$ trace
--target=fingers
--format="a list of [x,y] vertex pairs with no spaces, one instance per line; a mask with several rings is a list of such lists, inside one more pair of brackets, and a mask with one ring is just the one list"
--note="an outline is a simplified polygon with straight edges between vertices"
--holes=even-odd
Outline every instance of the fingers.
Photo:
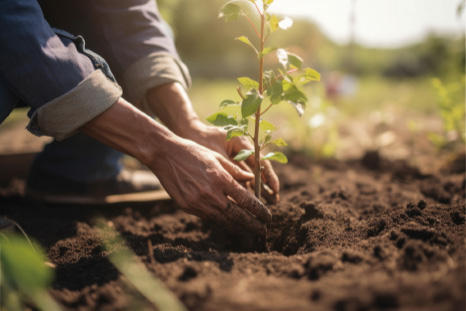
[[263,178],[266,184],[271,188],[274,193],[278,195],[279,189],[279,181],[278,177],[274,171],[270,161],[264,160],[266,161],[262,161],[263,170],[262,171]]
[[[278,194],[279,190],[279,181],[278,177],[274,171],[270,161],[265,160],[261,161],[262,171],[262,179],[269,187],[274,193],[270,195],[265,194],[264,197],[269,203],[276,203],[279,198]],[[255,168],[255,163],[253,158],[248,158],[246,161],[251,168]]]
[[276,204],[278,200],[278,194],[275,194],[265,183],[261,183],[261,194],[264,199],[269,203],[272,204]]
[[265,236],[267,231],[265,223],[262,222],[251,215],[238,206],[233,202],[227,199],[227,202],[225,202],[226,207],[222,211],[215,209],[211,209],[210,217],[213,221],[227,230],[231,232],[238,233],[246,233],[238,231],[241,230],[257,234],[261,236]]
[[249,211],[259,219],[267,223],[272,220],[272,215],[268,208],[258,199],[254,195],[244,188],[237,183],[233,181],[225,190],[225,194],[229,195],[239,206]]
[[238,166],[243,170],[247,172],[250,172],[252,175],[253,173],[251,169],[244,161],[240,161],[240,162],[232,160],[233,162],[232,163]]
[[251,172],[243,170],[238,166],[230,162],[230,161],[223,157],[219,156],[218,159],[220,163],[223,167],[235,180],[240,181],[248,181],[254,178],[254,176]]

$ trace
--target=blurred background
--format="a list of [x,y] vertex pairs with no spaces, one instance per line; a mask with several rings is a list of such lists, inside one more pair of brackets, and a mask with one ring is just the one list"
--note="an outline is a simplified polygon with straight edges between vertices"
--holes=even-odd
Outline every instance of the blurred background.
[[[304,58],[304,65],[318,70],[322,76],[321,81],[305,88],[310,103],[300,119],[292,106],[283,103],[271,109],[267,118],[281,127],[279,133],[289,144],[291,149],[304,151],[314,157],[335,157],[342,160],[360,158],[368,151],[375,151],[390,159],[402,159],[413,162],[422,161],[423,157],[445,152],[455,154],[464,152],[465,90],[465,17],[463,0],[337,0],[318,1],[300,0],[276,0],[269,9],[275,14],[292,18],[295,22],[289,30],[275,32],[268,43],[277,47],[287,48]],[[197,1],[158,0],[160,10],[172,28],[180,55],[190,69],[194,81],[190,94],[197,112],[204,118],[217,111],[219,103],[224,99],[238,99],[236,77],[247,76],[257,79],[258,73],[256,60],[249,47],[233,39],[241,35],[255,39],[251,27],[244,18],[228,23],[218,17],[218,10],[227,0],[204,0],[200,6]],[[275,54],[267,59],[268,68],[275,68],[277,62]]]
[[[321,81],[305,88],[310,103],[301,119],[290,104],[283,103],[270,110],[266,118],[280,127],[278,135],[289,143],[289,151],[299,150],[315,158],[333,157],[343,160],[361,158],[370,151],[392,160],[403,159],[414,165],[432,160],[432,156],[452,157],[464,153],[465,123],[465,0],[327,0],[323,1],[297,0],[276,0],[270,8],[274,14],[291,17],[295,21],[291,29],[276,31],[267,44],[293,51],[304,59],[304,66],[313,68],[321,72]],[[236,77],[247,76],[257,80],[258,71],[256,59],[248,47],[233,39],[244,34],[254,42],[254,35],[251,27],[243,17],[229,24],[218,18],[219,9],[227,0],[188,1],[184,0],[159,0],[158,5],[163,16],[171,27],[180,56],[190,69],[193,79],[193,85],[189,92],[196,110],[203,119],[217,111],[221,101],[225,99],[238,99]],[[42,144],[47,138],[39,140],[25,132],[23,142],[13,141],[2,149],[16,150],[16,145],[36,150],[38,141]],[[0,136],[9,135],[5,129],[24,124],[25,112],[16,110],[0,129]],[[276,57],[272,52],[266,60],[267,69],[278,68]],[[434,169],[442,161],[434,161],[424,169]]]

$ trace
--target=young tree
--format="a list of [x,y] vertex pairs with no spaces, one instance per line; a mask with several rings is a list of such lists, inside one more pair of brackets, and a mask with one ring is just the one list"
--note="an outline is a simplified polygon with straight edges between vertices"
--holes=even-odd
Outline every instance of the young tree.
[[[255,178],[255,194],[257,198],[261,199],[261,160],[272,160],[287,164],[287,157],[282,152],[270,152],[261,157],[261,151],[272,144],[279,146],[287,146],[286,142],[281,138],[273,138],[273,132],[277,129],[275,125],[265,120],[264,115],[274,106],[285,102],[294,106],[300,117],[304,111],[308,99],[300,88],[308,82],[320,80],[320,75],[316,70],[308,68],[301,68],[303,60],[299,56],[284,49],[265,45],[270,35],[280,29],[285,30],[291,27],[293,22],[289,17],[280,18],[267,12],[274,0],[255,1],[251,0],[234,0],[228,2],[221,8],[219,17],[223,17],[227,23],[243,17],[250,23],[260,43],[256,46],[245,36],[241,36],[235,39],[252,48],[257,58],[258,66],[258,75],[257,80],[247,77],[238,78],[240,85],[237,90],[240,97],[239,101],[229,99],[221,102],[220,109],[233,105],[241,105],[241,115],[231,114],[221,111],[210,116],[207,121],[214,125],[223,127],[227,132],[227,141],[237,136],[249,136],[254,146],[254,150],[241,150],[233,160],[242,161],[253,155],[255,162],[254,172]],[[274,51],[282,68],[264,70],[264,57]],[[254,24],[252,17],[253,13],[259,17],[259,25]]]

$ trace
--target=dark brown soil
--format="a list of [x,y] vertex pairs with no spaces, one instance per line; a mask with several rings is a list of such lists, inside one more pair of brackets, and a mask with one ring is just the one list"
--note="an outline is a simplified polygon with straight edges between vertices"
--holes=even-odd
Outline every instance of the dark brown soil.
[[[433,175],[426,175],[402,162],[388,162],[371,153],[360,161],[348,162],[326,161],[314,162],[301,155],[291,156],[290,165],[277,167],[282,183],[281,202],[271,207],[274,216],[268,235],[269,252],[257,252],[239,236],[230,235],[178,210],[171,202],[161,202],[154,206],[123,206],[104,209],[74,206],[46,206],[24,200],[15,190],[13,183],[0,199],[1,211],[20,222],[26,231],[46,248],[50,261],[56,265],[56,277],[51,294],[69,310],[125,310],[150,309],[121,276],[108,260],[97,233],[92,227],[92,219],[98,215],[104,216],[124,237],[130,246],[152,272],[161,280],[192,310],[465,310],[466,271],[465,266],[465,170],[450,169]],[[156,263],[151,263],[149,253],[153,253]],[[152,249],[148,249],[148,239],[153,244]]]

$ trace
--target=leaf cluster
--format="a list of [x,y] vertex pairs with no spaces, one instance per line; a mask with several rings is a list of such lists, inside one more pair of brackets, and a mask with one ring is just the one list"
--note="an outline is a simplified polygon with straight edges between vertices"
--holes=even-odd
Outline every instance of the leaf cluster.
[[436,78],[432,78],[432,84],[437,92],[437,101],[443,125],[443,131],[442,135],[434,133],[429,133],[430,140],[440,149],[451,143],[459,142],[463,144],[466,142],[465,119],[466,112],[464,102],[453,99],[453,93],[464,92],[464,86],[465,80],[463,76],[462,81],[448,85],[444,85],[440,79]]
[[[291,104],[300,116],[304,113],[308,99],[302,90],[302,86],[310,82],[320,80],[320,75],[316,70],[309,68],[302,68],[303,61],[301,57],[284,49],[273,46],[264,46],[270,35],[280,29],[285,30],[292,26],[293,21],[286,17],[282,18],[266,12],[274,0],[257,1],[251,0],[232,0],[225,4],[220,10],[219,18],[224,18],[226,22],[234,21],[243,16],[250,23],[261,44],[256,47],[248,37],[244,36],[235,38],[250,47],[255,54],[260,64],[261,71],[259,81],[246,77],[237,78],[240,85],[237,89],[241,100],[226,99],[220,105],[220,111],[207,118],[208,122],[214,125],[223,127],[227,132],[227,141],[237,136],[249,136],[256,146],[255,150],[261,150],[270,145],[286,146],[286,142],[281,138],[273,139],[273,134],[277,127],[263,119],[263,115],[273,106],[283,103]],[[263,70],[263,58],[274,51],[281,68],[273,70]],[[273,160],[283,163],[287,162],[286,156],[279,152],[271,152],[261,158],[261,160]],[[254,150],[241,150],[234,159],[238,161],[244,160],[254,154]],[[240,113],[228,113],[226,108],[232,106],[240,106]],[[257,20],[257,14],[260,18],[260,25],[256,26],[253,20]],[[253,130],[249,130],[250,124],[254,124]]]

